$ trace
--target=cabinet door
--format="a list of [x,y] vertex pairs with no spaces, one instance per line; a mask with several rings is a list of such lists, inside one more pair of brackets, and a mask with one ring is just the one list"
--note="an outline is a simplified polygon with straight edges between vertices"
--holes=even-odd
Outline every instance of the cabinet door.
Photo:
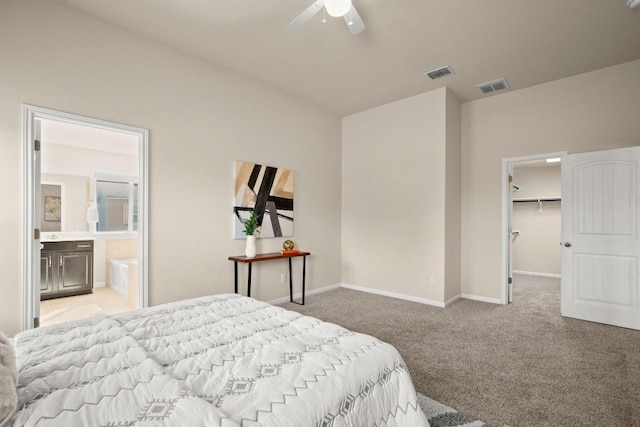
[[92,252],[69,252],[67,253],[58,253],[59,273],[58,288],[59,291],[66,291],[84,289],[91,289],[92,285]]
[[52,259],[55,254],[47,253],[49,254],[44,253],[41,255],[40,282],[40,294],[43,295],[51,294],[53,291],[53,279],[52,275],[53,271],[52,266]]

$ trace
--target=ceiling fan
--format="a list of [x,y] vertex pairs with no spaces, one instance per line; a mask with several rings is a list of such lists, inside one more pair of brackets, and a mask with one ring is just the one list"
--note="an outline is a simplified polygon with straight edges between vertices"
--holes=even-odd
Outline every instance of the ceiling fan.
[[[354,35],[359,33],[366,27],[357,11],[350,0],[316,0],[314,3],[289,23],[287,27],[291,30],[299,30],[319,12],[324,8],[324,12],[334,17],[343,17],[350,31]],[[326,23],[326,18],[323,18],[323,23]]]

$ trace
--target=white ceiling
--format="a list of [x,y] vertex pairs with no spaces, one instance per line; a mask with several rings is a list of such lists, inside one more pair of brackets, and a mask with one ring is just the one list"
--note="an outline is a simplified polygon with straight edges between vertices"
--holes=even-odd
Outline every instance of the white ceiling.
[[[367,27],[361,34],[351,36],[342,18],[331,18],[323,25],[321,12],[299,32],[289,32],[285,26],[314,1],[306,0],[65,0],[68,4],[108,21],[265,83],[342,116],[445,86],[451,88],[463,102],[484,97],[473,85],[504,77],[509,81],[511,91],[626,62],[640,58],[640,8],[631,11],[622,0],[352,0]],[[427,80],[424,72],[449,64],[456,74],[436,81]]]

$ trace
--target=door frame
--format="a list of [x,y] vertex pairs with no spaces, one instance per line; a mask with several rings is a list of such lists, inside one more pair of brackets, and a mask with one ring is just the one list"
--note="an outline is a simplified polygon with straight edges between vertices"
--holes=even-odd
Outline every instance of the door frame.
[[502,247],[501,258],[502,262],[501,271],[501,296],[500,303],[504,305],[509,304],[509,279],[511,275],[512,256],[511,245],[511,236],[512,220],[511,216],[512,204],[512,197],[511,184],[509,178],[514,166],[520,163],[557,157],[561,158],[569,152],[566,151],[540,154],[507,158],[502,158],[502,170],[501,177],[502,199],[501,246]]
[[40,193],[37,187],[40,183],[40,165],[36,158],[36,152],[33,142],[36,137],[36,119],[47,119],[94,127],[133,135],[138,138],[139,183],[138,210],[138,293],[139,308],[148,307],[148,151],[149,129],[142,128],[27,104],[22,104],[23,175],[23,208],[24,212],[23,235],[22,314],[22,330],[34,328],[35,317],[39,316],[39,277],[40,259],[36,255],[39,251],[40,239],[36,232],[39,213],[36,209],[35,197]]

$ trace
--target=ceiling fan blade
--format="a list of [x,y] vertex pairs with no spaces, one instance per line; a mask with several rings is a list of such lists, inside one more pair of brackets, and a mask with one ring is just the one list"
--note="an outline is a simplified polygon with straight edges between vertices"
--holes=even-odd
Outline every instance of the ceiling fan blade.
[[287,26],[288,29],[293,31],[298,30],[308,22],[316,14],[323,9],[324,5],[324,0],[317,0],[310,6],[304,11],[290,22]]
[[352,35],[356,35],[365,29],[365,25],[362,19],[355,8],[352,3],[350,11],[343,16],[345,20]]

